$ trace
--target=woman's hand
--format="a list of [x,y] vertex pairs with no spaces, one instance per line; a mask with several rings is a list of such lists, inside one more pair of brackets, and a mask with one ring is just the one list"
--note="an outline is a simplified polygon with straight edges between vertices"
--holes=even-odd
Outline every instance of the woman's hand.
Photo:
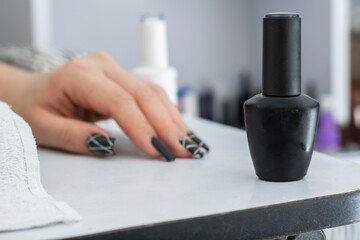
[[[97,126],[92,122],[112,117],[135,144],[146,153],[152,156],[160,156],[159,152],[168,160],[172,160],[176,157],[189,157],[194,156],[201,157],[205,151],[201,150],[208,147],[193,135],[188,136],[190,131],[183,121],[176,107],[171,103],[163,89],[147,80],[128,73],[122,68],[108,55],[102,52],[97,52],[87,57],[74,60],[45,74],[34,74],[4,65],[0,65],[0,99],[11,105],[13,110],[25,119],[32,128],[36,140],[39,145],[85,154],[113,154],[112,148],[113,142],[107,131]],[[190,137],[202,147],[189,141]]]

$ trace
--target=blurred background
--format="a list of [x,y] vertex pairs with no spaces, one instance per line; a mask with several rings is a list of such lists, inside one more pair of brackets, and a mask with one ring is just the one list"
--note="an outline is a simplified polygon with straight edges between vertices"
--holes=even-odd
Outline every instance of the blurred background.
[[339,153],[350,151],[360,158],[359,144],[360,139],[360,0],[225,0],[74,0],[0,0],[0,46],[30,46],[45,51],[49,49],[70,50],[83,52],[106,51],[121,65],[129,71],[140,65],[140,18],[148,13],[162,13],[167,24],[169,62],[178,72],[178,86],[179,108],[185,113],[237,127],[244,128],[242,104],[247,99],[261,91],[262,65],[262,17],[269,12],[298,12],[302,19],[302,92],[320,101],[322,114],[320,118],[317,141],[317,149]]

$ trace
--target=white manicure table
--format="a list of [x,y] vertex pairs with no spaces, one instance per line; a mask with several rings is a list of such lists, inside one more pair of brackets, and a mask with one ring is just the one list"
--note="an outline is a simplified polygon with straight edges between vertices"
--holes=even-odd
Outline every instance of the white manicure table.
[[210,147],[210,153],[202,159],[179,159],[170,163],[160,159],[152,159],[141,153],[121,132],[112,120],[99,124],[108,129],[117,140],[115,149],[118,155],[104,159],[77,155],[46,149],[39,149],[42,182],[45,188],[55,199],[65,201],[83,217],[83,221],[67,224],[59,224],[27,230],[0,233],[0,239],[63,239],[69,238],[92,239],[260,239],[291,235],[353,223],[360,220],[360,165],[315,152],[307,176],[302,180],[295,182],[278,183],[259,180],[255,175],[244,131],[203,120],[185,117],[187,123]]

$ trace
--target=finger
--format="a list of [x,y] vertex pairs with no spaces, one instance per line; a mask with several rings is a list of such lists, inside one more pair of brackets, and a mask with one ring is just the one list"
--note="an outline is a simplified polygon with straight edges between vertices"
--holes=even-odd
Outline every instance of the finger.
[[154,90],[158,96],[169,113],[173,120],[183,132],[188,133],[190,132],[190,130],[182,119],[181,115],[176,105],[172,103],[168,97],[168,96],[162,87],[155,85]]
[[142,150],[146,153],[152,156],[160,156],[158,151],[153,146],[151,142],[152,137],[157,137],[156,133],[143,114],[133,97],[118,85],[101,75],[88,74],[88,75],[83,76],[77,81],[73,81],[70,87],[65,91],[68,91],[68,95],[77,105],[86,109],[91,110],[103,115],[113,118],[123,130],[128,137]]
[[108,116],[103,115],[96,112],[87,110],[82,108],[78,108],[78,115],[77,113],[78,118],[89,122],[94,122],[102,120],[105,120],[109,118]]
[[186,136],[186,131],[183,131],[173,120],[173,119],[161,100],[153,89],[156,85],[139,81],[137,91],[133,93],[137,102],[139,107],[142,111],[152,126],[155,130],[157,134],[168,146],[175,155],[179,157],[191,157],[191,154],[179,143],[179,139]]
[[47,110],[40,110],[41,118],[39,123],[34,125],[34,133],[36,133],[35,137],[39,145],[49,147],[66,150],[66,151],[78,153],[82,154],[102,156],[109,155],[114,155],[113,147],[115,139],[111,138],[106,130],[103,129],[92,123],[70,118],[63,117],[46,111]]
[[177,107],[171,102],[163,88],[159,87],[155,89],[158,95],[169,112],[173,120],[182,130],[186,132],[188,137],[194,142],[207,151],[205,152],[209,152],[210,149],[208,145],[201,139],[192,131],[190,130],[182,119],[181,115]]
[[149,82],[122,71],[117,72],[114,68],[108,68],[106,74],[107,76],[112,79],[120,86],[124,87],[134,98],[137,104],[157,134],[177,157],[190,157],[192,156],[187,149],[180,144],[179,139],[183,138],[187,136],[187,132],[174,122],[169,112],[159,97],[153,89],[157,86]]
[[[162,100],[157,96],[155,87],[159,90],[160,87],[149,82],[148,80],[142,79],[134,75],[130,74],[113,61],[111,57],[105,53],[100,52],[90,55],[90,57],[99,66],[103,69],[105,75],[134,96],[139,107],[144,114],[148,121],[162,140],[164,140],[166,144],[177,157],[190,157],[189,151],[180,143],[179,139],[187,138],[189,131],[185,124],[182,122],[180,114],[176,116],[172,116],[171,111],[170,113]],[[173,118],[177,118],[176,122]]]
[[160,86],[150,83],[148,80],[129,73],[124,69],[117,64],[107,53],[101,52],[96,52],[88,56],[97,64],[97,65],[101,67],[109,79],[114,81],[121,86],[130,93],[135,94],[136,92],[141,92],[141,90],[139,91],[139,86],[141,83],[148,82],[151,90],[155,91],[164,106],[170,113],[170,115],[175,122],[183,133],[189,133],[190,131],[186,124],[182,120],[180,113],[177,108],[169,99],[167,95],[164,90]]

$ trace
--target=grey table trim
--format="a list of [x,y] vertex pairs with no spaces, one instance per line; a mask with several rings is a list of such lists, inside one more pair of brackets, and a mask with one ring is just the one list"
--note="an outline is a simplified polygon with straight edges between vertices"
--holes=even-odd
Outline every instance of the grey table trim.
[[275,238],[282,236],[286,236],[354,223],[360,220],[360,190],[353,192],[310,199],[305,200],[273,205],[256,208],[194,218],[137,227],[106,232],[98,234],[79,237],[77,239],[97,240],[100,239],[151,239],[164,240],[173,239],[177,240],[190,239],[235,239],[242,240]]

